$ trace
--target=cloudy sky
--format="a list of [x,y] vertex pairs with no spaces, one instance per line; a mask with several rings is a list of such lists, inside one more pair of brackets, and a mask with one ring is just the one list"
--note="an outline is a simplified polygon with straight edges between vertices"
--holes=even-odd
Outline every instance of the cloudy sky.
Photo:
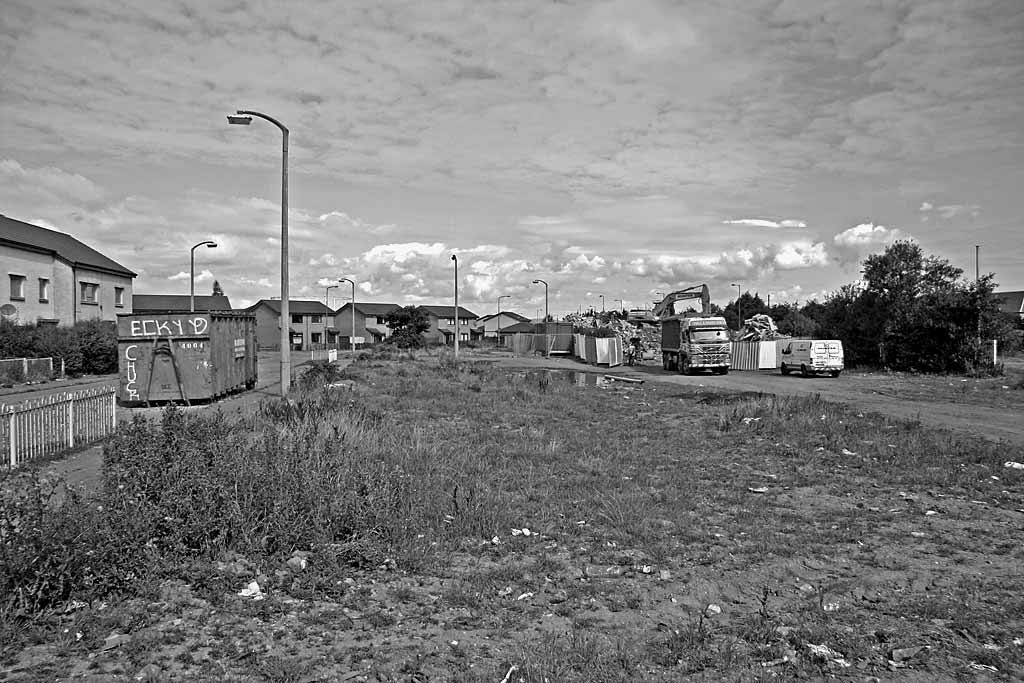
[[230,127],[224,116],[239,108],[265,112],[290,127],[290,280],[294,297],[323,298],[326,282],[349,276],[358,282],[360,300],[407,303],[451,303],[453,253],[459,255],[460,301],[480,314],[493,311],[500,294],[505,307],[534,317],[544,301],[535,277],[549,282],[552,313],[586,307],[648,304],[656,293],[705,282],[722,305],[741,287],[779,301],[807,301],[858,279],[861,259],[895,239],[910,238],[974,275],[975,244],[980,244],[982,272],[995,272],[1003,289],[1024,289],[1024,4],[1019,0],[514,0],[365,0],[280,2],[276,0],[4,0],[0,21],[0,213],[70,233],[139,273],[136,293],[188,293],[189,247],[208,238],[220,246],[196,252],[199,292],[218,279],[236,307],[279,294],[281,133],[270,122]]

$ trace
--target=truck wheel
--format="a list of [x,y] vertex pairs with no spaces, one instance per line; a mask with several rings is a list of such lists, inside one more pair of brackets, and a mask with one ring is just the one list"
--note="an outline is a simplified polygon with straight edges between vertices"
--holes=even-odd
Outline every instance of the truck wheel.
[[809,373],[805,364],[801,364],[801,375],[804,377],[808,377]]
[[692,374],[692,369],[690,363],[689,357],[683,357],[680,361],[680,373],[686,375]]
[[718,374],[725,375],[729,374],[729,368],[727,367],[722,367],[724,368],[720,368],[717,370]]
[[671,361],[668,353],[663,353],[663,369],[667,371],[671,370]]
[[835,370],[830,373],[832,378],[836,378],[840,376],[841,372],[840,370]]
[[782,363],[780,369],[782,375],[786,375],[788,376],[791,372],[789,367],[784,363]]

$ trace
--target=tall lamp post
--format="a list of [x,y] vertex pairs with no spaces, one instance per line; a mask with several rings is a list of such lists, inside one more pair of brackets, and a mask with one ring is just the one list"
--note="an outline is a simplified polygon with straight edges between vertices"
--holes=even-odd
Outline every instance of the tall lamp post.
[[352,352],[354,355],[356,349],[355,342],[355,306],[356,302],[355,297],[355,283],[352,279],[346,278],[341,278],[338,282],[348,282],[351,286],[351,307],[350,311],[351,317],[350,346]]
[[536,279],[531,282],[534,284],[542,284],[544,287],[544,298],[545,302],[544,313],[544,328],[545,350],[545,356],[549,356],[550,347],[549,349],[547,332],[548,328],[548,319],[549,315],[548,302],[548,283],[544,280],[540,279]]
[[331,289],[338,288],[340,285],[327,285],[325,288],[325,306],[327,310],[325,312],[324,335],[325,349],[327,346],[327,321],[326,315],[330,314],[329,297],[329,293]]
[[249,125],[254,117],[263,119],[277,126],[282,131],[282,191],[281,214],[281,299],[280,337],[281,355],[280,361],[281,381],[281,396],[287,396],[291,381],[289,287],[288,238],[288,149],[289,131],[281,122],[263,113],[249,110],[237,110],[236,115],[227,115],[229,124],[240,125]]
[[198,247],[205,246],[212,248],[218,247],[216,243],[210,240],[205,240],[191,247],[190,254],[190,312],[195,312],[194,291],[195,287],[194,258],[195,251]]
[[459,345],[459,315],[458,292],[458,260],[456,255],[452,253],[451,259],[454,263],[454,319],[455,323],[454,344],[454,352],[455,360],[458,361]]
[[613,299],[614,302],[618,302],[619,305],[618,310],[621,312],[623,308],[623,300],[621,299]]
[[604,313],[605,311],[605,296],[601,293],[599,296],[601,300],[601,312]]
[[511,298],[511,295],[501,295],[497,297],[497,309],[496,313],[497,317],[497,329],[496,334],[497,344],[501,344],[501,339],[500,335],[501,329],[501,323],[500,319],[501,309],[501,300],[505,298]]
[[741,284],[732,283],[731,286],[737,287],[737,303],[738,325],[738,331],[742,331],[743,325],[742,311],[741,302]]

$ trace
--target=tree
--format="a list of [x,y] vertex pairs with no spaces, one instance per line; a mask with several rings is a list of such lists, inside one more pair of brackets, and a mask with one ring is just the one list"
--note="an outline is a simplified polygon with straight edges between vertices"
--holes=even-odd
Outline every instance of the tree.
[[224,294],[223,290],[218,280],[213,281],[212,294],[215,296],[223,296]]
[[426,313],[422,310],[414,306],[407,306],[391,311],[385,318],[386,323],[394,331],[388,339],[388,343],[392,343],[401,348],[420,348],[426,344],[423,335],[430,327],[430,323]]

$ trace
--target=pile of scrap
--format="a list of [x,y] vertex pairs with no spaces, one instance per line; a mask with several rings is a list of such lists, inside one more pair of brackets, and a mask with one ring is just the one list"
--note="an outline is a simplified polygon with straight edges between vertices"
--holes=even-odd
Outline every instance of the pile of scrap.
[[772,318],[768,315],[764,314],[759,314],[751,317],[744,321],[743,329],[739,333],[736,341],[768,341],[777,339],[781,337],[778,329]]
[[660,349],[660,336],[658,324],[654,323],[630,322],[613,313],[570,314],[565,317],[565,321],[573,324],[576,333],[590,336],[605,337],[615,336],[620,338],[624,348],[631,345],[634,339],[640,339],[640,344],[644,351],[654,352]]

